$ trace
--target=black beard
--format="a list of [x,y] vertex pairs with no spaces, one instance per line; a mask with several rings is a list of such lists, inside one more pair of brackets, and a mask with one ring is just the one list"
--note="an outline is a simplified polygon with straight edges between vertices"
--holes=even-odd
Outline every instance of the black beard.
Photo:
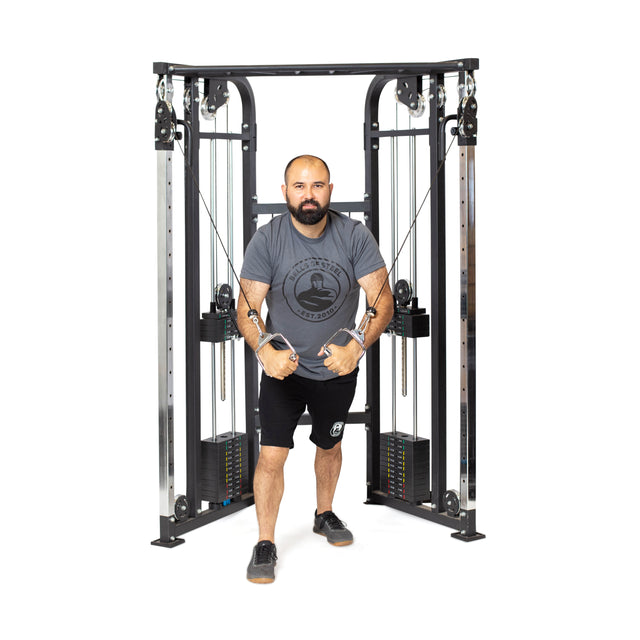
[[[308,200],[300,204],[297,208],[291,205],[287,197],[287,208],[297,221],[305,225],[314,225],[320,222],[326,215],[329,209],[329,204],[322,208],[316,200]],[[313,204],[316,208],[313,210],[304,210],[303,207],[309,204]]]

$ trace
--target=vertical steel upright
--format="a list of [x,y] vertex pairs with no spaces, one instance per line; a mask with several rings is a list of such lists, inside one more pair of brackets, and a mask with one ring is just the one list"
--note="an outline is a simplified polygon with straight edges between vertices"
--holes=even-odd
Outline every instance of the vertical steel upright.
[[[369,212],[365,214],[365,223],[377,241],[379,240],[379,137],[375,134],[379,132],[378,112],[380,95],[388,79],[378,74],[371,82],[365,100],[364,145],[365,169],[365,200],[370,206]],[[380,355],[379,341],[367,349],[366,364],[367,392],[365,409],[369,416],[366,426],[367,434],[367,501],[371,500],[375,490],[379,489],[380,463]]]
[[186,357],[185,366],[186,420],[187,498],[189,505],[189,517],[195,517],[200,503],[200,486],[201,398],[200,309],[200,252],[199,219],[199,151],[200,147],[199,128],[199,93],[197,77],[185,77],[185,85],[188,89],[189,108],[185,115],[185,190],[185,341]]
[[465,540],[485,537],[476,531],[476,315],[476,254],[475,231],[475,150],[477,139],[477,107],[473,70],[459,72],[460,100],[458,118],[458,141],[460,173],[460,504],[461,530],[453,536]]
[[172,103],[173,97],[172,76],[165,71],[159,74],[156,92],[158,100],[155,109],[155,146],[157,153],[157,248],[158,270],[158,375],[159,460],[160,538],[152,544],[170,547],[180,544],[174,534],[172,523],[175,505],[174,428],[174,417],[173,302],[174,292],[173,269],[173,167],[173,146],[176,133],[176,118]]
[[438,98],[438,87],[444,86],[444,73],[437,73],[430,77],[430,93],[434,96],[430,101],[429,137],[431,193],[430,197],[431,213],[430,254],[431,276],[431,313],[430,317],[431,339],[431,450],[432,502],[440,512],[444,510],[443,497],[446,490],[447,474],[446,454],[447,448],[447,365],[446,342],[447,338],[446,289],[446,234],[445,165],[440,166],[444,159],[444,140],[439,134],[441,121],[445,115],[445,102]]
[[[254,95],[249,81],[243,76],[232,80],[239,92],[242,103],[242,155],[243,177],[243,256],[246,248],[257,229],[258,214],[254,210],[258,200],[257,189],[257,131],[255,101]],[[259,454],[259,439],[256,434],[257,406],[257,401],[259,387],[258,372],[254,353],[245,342],[244,359],[245,383],[245,414],[246,432],[250,450],[249,471],[249,483],[252,488],[255,467]],[[238,290],[238,296],[242,294]]]
[[159,443],[160,447],[159,472],[160,513],[161,517],[171,517],[174,509],[174,446],[173,357],[173,288],[172,197],[172,163],[173,151],[160,149],[157,153],[157,217],[158,239],[157,249],[158,261],[158,389],[159,411]]

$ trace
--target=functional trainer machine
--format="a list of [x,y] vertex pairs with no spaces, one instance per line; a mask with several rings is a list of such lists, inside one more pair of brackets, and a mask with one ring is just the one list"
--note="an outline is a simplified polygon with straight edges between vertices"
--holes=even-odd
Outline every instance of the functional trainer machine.
[[[381,371],[381,338],[366,353],[366,401],[363,410],[350,412],[348,423],[365,424],[367,448],[366,483],[367,503],[385,505],[456,530],[452,536],[467,542],[485,537],[476,531],[476,403],[475,214],[475,148],[477,140],[477,106],[474,72],[479,67],[477,58],[434,63],[225,67],[154,63],[153,71],[157,76],[155,125],[158,177],[158,270],[160,537],[151,544],[172,547],[185,541],[179,536],[253,504],[252,479],[259,452],[258,380],[259,368],[255,353],[245,345],[243,373],[237,372],[234,344],[239,340],[234,297],[234,170],[234,148],[239,147],[242,170],[242,241],[245,248],[258,227],[260,218],[283,213],[284,203],[259,204],[256,186],[257,130],[255,100],[248,77],[373,76],[364,103],[364,200],[330,203],[333,210],[361,217],[380,244],[381,209],[389,214],[391,259],[388,263],[396,310],[387,330],[391,346],[384,384],[391,393],[388,423],[382,431]],[[459,159],[460,228],[460,423],[459,488],[447,489],[447,342],[445,160],[456,139]],[[176,144],[183,160],[184,224],[184,298],[186,494],[175,494],[174,301],[177,288],[174,278],[174,155]],[[430,195],[429,243],[430,313],[418,305],[417,286],[419,264],[417,218]],[[418,398],[428,396],[427,389],[418,385],[418,347],[430,339],[430,438],[418,436]],[[201,310],[200,255],[200,201],[204,204],[210,223],[211,282],[209,308]],[[202,439],[201,344],[211,344],[211,437]],[[397,430],[397,368],[401,369],[401,394],[413,402],[413,433]],[[417,207],[417,150],[419,140],[426,140],[429,187],[421,206]],[[218,220],[219,145],[226,144],[226,220]],[[210,151],[210,170],[205,179],[211,193],[208,205],[201,191],[200,148],[208,140]],[[244,378],[245,433],[236,430],[236,378]],[[386,126],[380,99],[386,87],[395,99],[395,126]],[[233,86],[242,104],[237,131],[229,131],[229,102]],[[218,390],[222,401],[230,400],[230,430],[219,434]],[[456,113],[446,115],[446,82],[454,77],[457,93]],[[408,239],[410,247],[409,278],[398,277],[400,255]],[[381,150],[389,146],[390,185],[381,185]],[[173,100],[174,82],[183,82],[183,117],[179,119]],[[400,169],[409,175],[409,193],[404,202],[400,195]],[[226,131],[204,126],[226,111]],[[227,282],[220,283],[219,249],[227,262]],[[230,343],[230,399],[226,394],[227,348]],[[408,160],[399,163],[399,142],[408,143]],[[400,227],[400,209],[408,209],[407,236]],[[399,126],[398,109],[408,111],[409,127]],[[412,120],[427,115],[429,127],[415,128]],[[413,368],[408,372],[407,341],[413,344]],[[447,147],[446,124],[451,122],[451,141]],[[397,341],[401,348],[401,362],[397,363]],[[307,413],[299,423],[310,424]],[[221,237],[220,228],[226,229],[226,241]]]

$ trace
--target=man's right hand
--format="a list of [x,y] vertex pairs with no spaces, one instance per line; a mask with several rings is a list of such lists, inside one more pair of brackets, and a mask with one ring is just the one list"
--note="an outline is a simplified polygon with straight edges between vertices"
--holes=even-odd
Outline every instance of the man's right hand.
[[259,351],[259,356],[262,362],[266,374],[271,377],[281,380],[293,373],[298,368],[298,357],[293,360],[289,359],[293,352],[289,349],[285,350],[277,350],[268,344]]

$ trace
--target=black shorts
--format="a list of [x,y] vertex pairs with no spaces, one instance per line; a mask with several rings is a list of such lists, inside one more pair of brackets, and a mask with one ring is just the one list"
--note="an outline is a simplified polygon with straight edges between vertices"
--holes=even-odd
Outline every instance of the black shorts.
[[312,420],[311,441],[322,449],[331,449],[342,439],[344,427],[356,388],[358,368],[351,373],[324,381],[314,380],[291,374],[281,381],[262,374],[259,403],[262,445],[293,448],[294,444],[293,437],[298,421],[307,408]]

